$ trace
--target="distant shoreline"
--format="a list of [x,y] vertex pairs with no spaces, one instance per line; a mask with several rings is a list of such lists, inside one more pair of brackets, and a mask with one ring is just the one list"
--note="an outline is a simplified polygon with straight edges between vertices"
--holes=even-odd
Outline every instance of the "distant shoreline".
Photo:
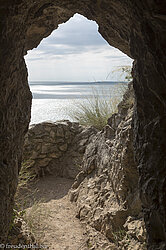
[[121,81],[103,81],[87,82],[81,82],[77,81],[79,82],[65,81],[29,81],[29,84],[32,85],[43,84],[47,83],[48,86],[49,84],[52,85],[79,85],[77,84],[82,85],[82,84],[85,85],[91,85],[106,84],[114,84],[112,85],[119,84],[126,84],[129,82]]

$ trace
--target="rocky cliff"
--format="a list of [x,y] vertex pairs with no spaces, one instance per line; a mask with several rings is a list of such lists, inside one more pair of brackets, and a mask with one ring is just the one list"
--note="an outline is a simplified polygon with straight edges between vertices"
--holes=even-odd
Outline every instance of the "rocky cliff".
[[78,174],[70,192],[70,199],[76,203],[78,210],[77,218],[86,223],[88,232],[90,249],[145,249],[145,232],[141,209],[141,202],[139,197],[138,184],[138,173],[137,166],[134,159],[133,136],[133,103],[134,99],[133,95],[132,84],[124,96],[123,100],[118,107],[118,113],[113,115],[109,120],[107,126],[93,137],[87,147],[83,159],[83,170]]

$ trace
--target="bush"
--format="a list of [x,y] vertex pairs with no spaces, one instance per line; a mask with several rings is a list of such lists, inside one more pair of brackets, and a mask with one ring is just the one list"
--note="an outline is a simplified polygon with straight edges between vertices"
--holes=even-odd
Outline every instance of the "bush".
[[81,125],[88,126],[93,126],[98,129],[101,130],[107,123],[108,118],[112,115],[112,114],[117,112],[117,106],[121,100],[122,96],[122,91],[124,94],[125,86],[123,89],[121,88],[118,89],[118,97],[108,97],[108,93],[106,98],[105,99],[106,94],[102,91],[102,95],[100,95],[98,91],[94,89],[93,90],[93,95],[91,98],[87,98],[86,101],[83,101],[76,104],[76,109],[72,111],[70,111],[70,116],[73,120],[78,121]]
[[[89,126],[93,126],[98,129],[101,130],[107,123],[108,118],[110,118],[112,114],[116,113],[117,111],[117,106],[121,100],[123,95],[125,92],[128,85],[124,83],[124,85],[117,86],[117,91],[118,97],[110,97],[106,99],[105,96],[109,97],[108,96],[108,93],[104,93],[104,91],[102,91],[102,97],[96,89],[93,89],[93,94],[92,98],[87,98],[86,101],[82,102],[76,104],[77,108],[72,111],[69,112],[70,117],[74,120],[79,122],[82,125]],[[125,80],[128,82],[132,80],[131,70],[131,66],[120,66],[114,71],[119,71],[121,72],[121,76],[123,75],[125,76]],[[110,74],[109,74],[106,79],[107,79]],[[111,89],[110,92],[111,94]]]

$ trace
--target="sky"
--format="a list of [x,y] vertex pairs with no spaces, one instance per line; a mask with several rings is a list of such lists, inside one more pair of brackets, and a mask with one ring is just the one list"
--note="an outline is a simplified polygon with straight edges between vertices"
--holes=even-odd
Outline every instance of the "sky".
[[29,51],[25,58],[28,70],[28,77],[29,81],[85,81],[89,82],[96,81],[102,81],[106,80],[115,81],[123,80],[124,76],[121,76],[120,72],[117,72],[118,66],[132,65],[132,59],[130,58],[119,50],[112,47],[102,38],[98,31],[98,26],[95,21],[91,21],[84,17],[78,14],[76,14],[65,23],[59,25],[58,29],[54,30],[50,36],[42,40],[38,47]]

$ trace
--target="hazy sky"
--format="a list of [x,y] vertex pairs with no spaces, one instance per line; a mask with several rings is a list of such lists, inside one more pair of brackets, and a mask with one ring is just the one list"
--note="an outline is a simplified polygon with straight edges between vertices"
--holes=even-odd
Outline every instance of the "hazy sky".
[[118,50],[110,46],[102,37],[98,32],[98,25],[94,21],[90,21],[84,17],[76,13],[68,22],[61,24],[57,30],[53,31],[50,36],[42,40],[38,47],[28,52],[25,58],[28,69],[30,81],[40,80],[47,81],[45,80],[56,81],[88,81],[111,80],[120,80],[120,73],[112,73],[118,66],[131,65],[132,61],[129,57]]

